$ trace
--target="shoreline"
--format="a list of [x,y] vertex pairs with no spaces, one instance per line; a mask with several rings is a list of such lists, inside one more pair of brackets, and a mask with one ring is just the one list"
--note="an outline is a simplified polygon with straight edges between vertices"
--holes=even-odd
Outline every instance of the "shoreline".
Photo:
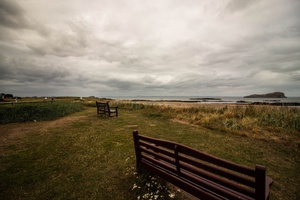
[[141,103],[150,103],[158,105],[177,106],[201,106],[205,105],[216,106],[229,106],[227,105],[234,106],[254,105],[258,105],[277,106],[300,107],[300,103],[298,102],[290,102],[270,101],[257,102],[239,101],[235,101],[237,102],[231,101],[223,101],[215,100],[217,101],[212,100],[208,101],[192,100],[187,101],[183,100],[144,100],[134,99],[132,100],[127,100],[132,102]]

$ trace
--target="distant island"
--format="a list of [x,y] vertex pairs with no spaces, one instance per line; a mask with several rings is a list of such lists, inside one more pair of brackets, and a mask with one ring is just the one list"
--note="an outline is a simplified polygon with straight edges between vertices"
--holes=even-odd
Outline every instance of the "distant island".
[[221,100],[221,98],[190,98],[190,100],[199,100],[206,101],[217,100]]
[[253,94],[248,96],[244,96],[244,98],[287,98],[283,92],[272,92],[274,93],[260,94]]

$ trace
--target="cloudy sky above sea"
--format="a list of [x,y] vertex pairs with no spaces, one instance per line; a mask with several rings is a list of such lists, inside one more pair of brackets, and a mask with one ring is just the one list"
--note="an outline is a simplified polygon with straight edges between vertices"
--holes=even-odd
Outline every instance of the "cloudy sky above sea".
[[284,92],[286,96],[300,96],[300,0],[294,0],[129,0],[0,0],[0,93],[11,93],[16,96],[96,96],[100,97],[111,96],[157,95],[218,96],[243,96],[256,93],[260,94],[278,91]]

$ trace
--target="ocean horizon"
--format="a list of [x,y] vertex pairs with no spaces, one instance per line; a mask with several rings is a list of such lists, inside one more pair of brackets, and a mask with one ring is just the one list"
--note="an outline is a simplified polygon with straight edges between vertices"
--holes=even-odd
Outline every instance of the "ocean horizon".
[[207,102],[212,102],[233,103],[245,101],[246,102],[295,102],[300,103],[300,97],[296,97],[278,98],[246,98],[239,96],[144,96],[138,95],[140,96],[110,96],[100,97],[103,98],[109,98],[119,100],[141,100],[162,101],[197,101],[198,98],[200,102],[201,100],[202,99],[206,99]]

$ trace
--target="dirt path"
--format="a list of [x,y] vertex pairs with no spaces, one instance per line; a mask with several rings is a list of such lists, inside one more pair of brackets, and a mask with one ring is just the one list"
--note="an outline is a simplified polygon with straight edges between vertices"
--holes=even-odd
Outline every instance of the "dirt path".
[[15,123],[0,125],[0,155],[3,155],[5,152],[5,150],[8,146],[19,143],[23,137],[27,134],[31,132],[44,132],[52,128],[57,128],[71,124],[73,122],[82,120],[93,114],[89,111],[87,114],[78,116],[68,116],[51,121],[33,122]]

